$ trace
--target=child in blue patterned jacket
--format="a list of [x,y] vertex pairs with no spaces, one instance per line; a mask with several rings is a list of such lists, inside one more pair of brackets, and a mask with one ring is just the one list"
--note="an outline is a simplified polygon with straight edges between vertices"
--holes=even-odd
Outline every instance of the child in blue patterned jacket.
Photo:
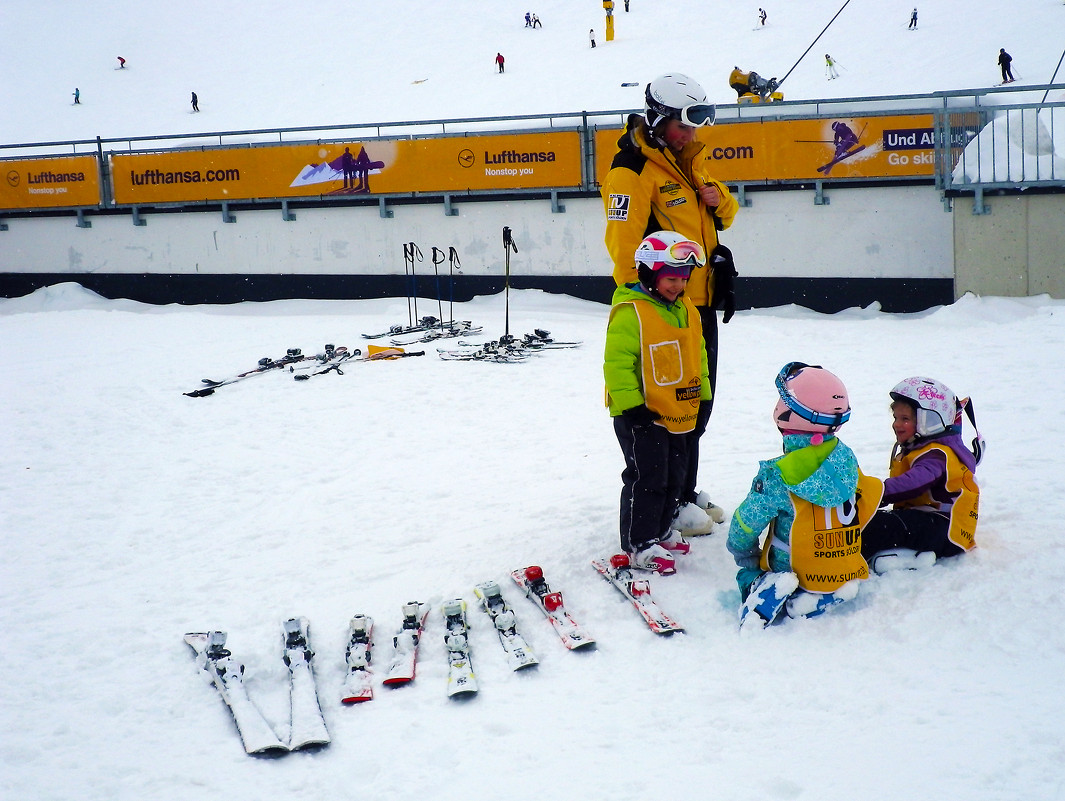
[[[863,475],[853,453],[835,434],[851,416],[847,389],[839,378],[821,367],[794,362],[785,365],[775,380],[779,396],[772,416],[782,435],[784,455],[761,463],[749,494],[733,514],[727,545],[738,566],[737,581],[743,602],[740,612],[741,629],[759,629],[786,615],[790,617],[814,617],[834,605],[856,597],[860,581],[868,577],[870,571],[861,551],[861,532],[878,507],[884,485],[877,479]],[[764,542],[760,545],[761,533],[768,528]]]

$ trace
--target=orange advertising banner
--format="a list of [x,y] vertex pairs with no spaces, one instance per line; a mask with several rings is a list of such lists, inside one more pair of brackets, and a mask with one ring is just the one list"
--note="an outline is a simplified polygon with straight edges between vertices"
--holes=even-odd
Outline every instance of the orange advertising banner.
[[[716,172],[715,177],[725,183],[838,178],[927,177],[934,173],[934,135],[932,115],[907,115],[903,116],[849,117],[812,120],[775,120],[717,125],[698,129],[697,136],[707,147]],[[597,179],[601,185],[616,151],[622,129],[605,129],[596,131]]]
[[0,162],[4,178],[0,185],[0,209],[23,209],[86,206],[96,206],[100,204],[99,172],[95,155],[19,160],[8,160]]
[[579,133],[561,132],[433,138],[414,140],[378,140],[307,145],[247,147],[147,153],[110,156],[115,203],[128,204],[329,196],[335,197],[416,192],[460,192],[468,190],[573,187],[581,185],[581,162]]

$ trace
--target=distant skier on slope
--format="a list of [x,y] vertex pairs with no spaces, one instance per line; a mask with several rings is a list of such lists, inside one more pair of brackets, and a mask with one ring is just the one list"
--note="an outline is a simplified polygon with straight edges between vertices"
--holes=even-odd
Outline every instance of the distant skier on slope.
[[826,69],[826,75],[829,80],[839,77],[836,68],[836,62],[827,52],[825,55]]
[[1010,83],[1015,81],[1011,68],[1012,57],[1001,47],[998,62],[1000,66],[1002,78],[1002,83]]
[[918,11],[916,7],[912,11],[908,29],[913,30],[917,29],[918,17]]

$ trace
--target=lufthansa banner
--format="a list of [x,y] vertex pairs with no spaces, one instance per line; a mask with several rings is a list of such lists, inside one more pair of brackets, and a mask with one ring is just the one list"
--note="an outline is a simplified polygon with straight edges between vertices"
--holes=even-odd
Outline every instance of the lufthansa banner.
[[178,202],[240,200],[257,198],[322,197],[502,189],[574,187],[581,184],[580,134],[566,132],[431,138],[418,140],[379,140],[307,145],[247,147],[165,152],[111,156],[114,202],[125,205]]
[[95,155],[0,161],[4,177],[0,187],[0,209],[23,209],[86,206],[97,206],[100,202],[99,172]]
[[[908,115],[904,116],[844,117],[832,119],[772,121],[722,124],[697,129],[697,137],[713,165],[714,177],[723,182],[748,182],[842,178],[922,177],[934,175],[934,141],[932,115]],[[602,183],[615,153],[622,129],[607,129],[596,132],[597,180]]]

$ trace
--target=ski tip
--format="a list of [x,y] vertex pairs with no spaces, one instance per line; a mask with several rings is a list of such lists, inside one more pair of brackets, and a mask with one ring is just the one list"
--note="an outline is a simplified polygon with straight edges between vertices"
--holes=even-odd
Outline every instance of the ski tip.
[[341,702],[346,705],[351,706],[360,703],[372,700],[372,696],[359,695],[357,696],[345,697],[341,698]]

